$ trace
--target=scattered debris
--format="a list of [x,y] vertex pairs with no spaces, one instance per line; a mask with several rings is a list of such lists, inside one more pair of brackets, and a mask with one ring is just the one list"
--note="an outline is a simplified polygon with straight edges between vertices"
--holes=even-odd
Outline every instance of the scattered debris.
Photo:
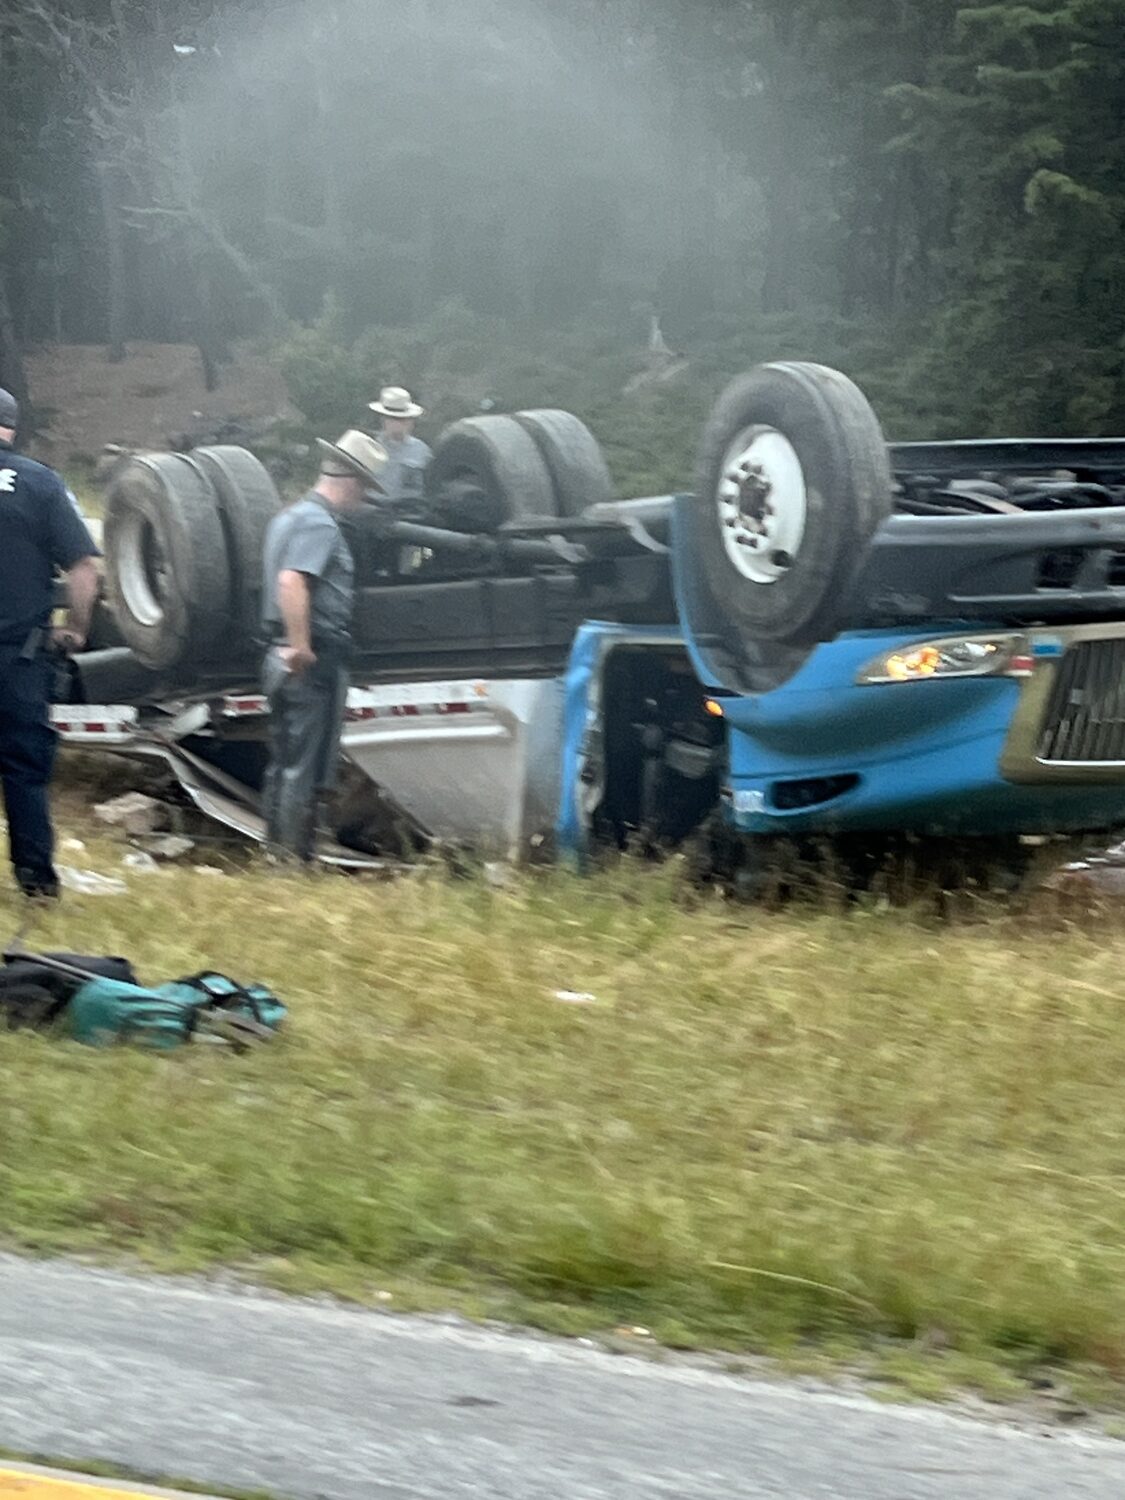
[[170,834],[145,843],[145,851],[154,861],[169,862],[181,859],[195,848],[195,841],[185,836]]
[[157,874],[162,873],[159,864],[151,855],[141,850],[131,850],[124,857],[122,861],[123,866],[139,874]]
[[201,875],[212,877],[229,878],[227,872],[218,867],[206,865],[199,865],[194,867],[195,873]]
[[86,851],[86,844],[81,840],[76,838],[68,838],[61,840],[59,847],[64,851],[70,853],[81,853]]
[[558,1001],[563,1003],[576,1005],[597,1004],[597,997],[591,993],[566,990],[558,990],[553,993],[553,997]]
[[169,810],[154,798],[139,792],[131,792],[96,805],[93,810],[95,817],[104,824],[122,829],[126,833],[133,836],[155,833],[167,827]]
[[1101,855],[1070,863],[1060,868],[1044,882],[1044,889],[1067,895],[1099,895],[1118,896],[1125,895],[1125,847],[1118,846]]
[[492,888],[497,889],[509,888],[513,882],[514,875],[510,866],[500,862],[488,862],[483,867],[483,878],[486,884]]
[[124,880],[116,877],[102,875],[94,871],[77,869],[67,866],[58,866],[59,881],[62,887],[77,894],[103,896],[117,896],[127,894],[128,888]]

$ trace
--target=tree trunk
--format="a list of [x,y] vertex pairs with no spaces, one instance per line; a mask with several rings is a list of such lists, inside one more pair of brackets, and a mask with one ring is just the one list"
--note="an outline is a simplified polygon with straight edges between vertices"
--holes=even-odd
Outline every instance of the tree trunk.
[[438,98],[438,81],[435,72],[431,37],[433,29],[430,0],[414,0],[412,11],[422,94],[427,106],[421,111],[418,138],[424,160],[415,186],[418,196],[418,227],[413,290],[413,312],[416,323],[424,320],[435,299],[438,277],[439,252],[443,223],[441,196],[442,174],[439,169],[440,154],[432,123],[436,114],[432,102]]
[[18,343],[7,290],[7,281],[5,269],[0,265],[0,386],[7,390],[25,407],[29,404],[29,389],[22,354]]
[[338,170],[340,154],[334,134],[330,81],[331,59],[338,54],[340,46],[340,22],[337,5],[322,0],[318,9],[321,20],[313,23],[311,57],[318,150],[317,155],[322,198],[323,227],[327,262],[325,269],[326,286],[342,306],[346,306],[347,296],[345,219]]
[[107,273],[105,303],[107,356],[110,362],[122,362],[126,356],[125,337],[126,311],[126,284],[123,233],[119,202],[112,179],[112,170],[107,162],[97,162],[95,174],[107,256]]
[[768,220],[764,254],[765,266],[760,298],[762,310],[767,313],[789,312],[796,306],[795,267],[800,238],[795,226],[797,220],[794,179],[791,170],[784,169],[777,173],[766,175],[764,181]]
[[213,274],[205,253],[197,251],[194,257],[196,286],[195,309],[196,323],[195,340],[201,360],[205,390],[212,393],[219,388],[221,365],[228,356],[223,336],[218,327],[215,312]]
[[64,340],[63,301],[63,287],[64,277],[62,268],[61,247],[57,242],[52,264],[50,304],[52,339],[55,345],[61,345]]

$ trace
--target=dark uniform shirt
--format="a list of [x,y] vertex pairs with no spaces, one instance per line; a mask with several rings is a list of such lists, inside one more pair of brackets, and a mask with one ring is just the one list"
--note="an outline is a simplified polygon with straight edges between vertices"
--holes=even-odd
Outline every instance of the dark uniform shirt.
[[263,605],[263,628],[266,639],[278,639],[285,633],[277,596],[278,574],[283,571],[295,571],[307,576],[310,588],[310,630],[314,648],[348,641],[354,601],[354,566],[352,554],[331,506],[314,491],[273,519],[268,527],[264,548]]
[[55,569],[68,570],[84,558],[100,555],[61,478],[52,470],[0,443],[0,645],[22,645],[35,628],[48,625],[54,602]]

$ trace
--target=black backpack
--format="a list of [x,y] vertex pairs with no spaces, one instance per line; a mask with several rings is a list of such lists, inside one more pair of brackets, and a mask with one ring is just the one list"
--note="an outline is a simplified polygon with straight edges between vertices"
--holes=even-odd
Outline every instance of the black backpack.
[[[0,968],[0,1029],[14,1030],[23,1027],[45,1028],[54,1024],[60,1017],[75,993],[85,981],[76,975],[67,974],[28,958],[5,958]],[[136,984],[136,975],[129,961],[120,957],[90,957],[58,952],[45,956],[98,976]]]

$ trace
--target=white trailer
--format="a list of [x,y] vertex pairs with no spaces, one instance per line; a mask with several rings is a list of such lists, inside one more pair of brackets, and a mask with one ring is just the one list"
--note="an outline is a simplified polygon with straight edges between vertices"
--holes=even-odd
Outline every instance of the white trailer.
[[[446,846],[468,846],[497,858],[522,859],[549,844],[557,815],[565,687],[560,679],[498,681],[466,680],[353,688],[349,693],[342,747],[344,757],[360,774],[342,801],[337,821],[357,826],[378,813],[395,815],[417,837]],[[64,745],[166,763],[198,810],[252,839],[265,835],[255,795],[268,740],[268,709],[264,697],[247,692],[196,703],[171,703],[149,708],[118,705],[56,706],[53,723]],[[333,865],[366,863],[361,853],[341,843],[338,838],[322,843],[321,858]],[[366,804],[361,789],[365,781],[372,793]]]

